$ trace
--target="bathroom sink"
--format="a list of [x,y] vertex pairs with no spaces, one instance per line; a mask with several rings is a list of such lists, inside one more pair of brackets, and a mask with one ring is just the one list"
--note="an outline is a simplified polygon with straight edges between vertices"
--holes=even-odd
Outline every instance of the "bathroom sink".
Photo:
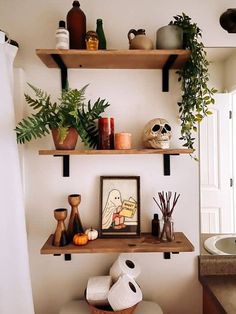
[[210,253],[214,255],[236,255],[236,234],[227,234],[223,235],[219,235],[213,236],[209,238],[204,241],[204,248]]

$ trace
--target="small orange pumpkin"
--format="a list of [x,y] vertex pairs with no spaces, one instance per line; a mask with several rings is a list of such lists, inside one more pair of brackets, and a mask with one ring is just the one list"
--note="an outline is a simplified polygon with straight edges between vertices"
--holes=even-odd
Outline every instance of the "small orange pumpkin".
[[86,234],[82,233],[77,233],[79,234],[75,234],[73,238],[73,241],[74,245],[86,245],[88,242],[88,236]]

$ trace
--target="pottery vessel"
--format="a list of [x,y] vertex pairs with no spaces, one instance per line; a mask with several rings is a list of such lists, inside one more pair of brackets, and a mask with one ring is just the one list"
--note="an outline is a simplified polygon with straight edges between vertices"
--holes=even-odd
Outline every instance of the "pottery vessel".
[[222,28],[226,30],[230,33],[236,33],[236,9],[234,8],[229,8],[231,9],[227,9],[220,17],[220,24],[222,27]]
[[74,150],[78,139],[78,133],[76,129],[74,128],[69,128],[69,131],[66,137],[62,143],[60,141],[59,136],[59,132],[57,128],[52,128],[51,130],[54,143],[56,149],[61,150]]
[[159,49],[182,49],[183,47],[183,31],[179,26],[173,25],[167,25],[157,30],[156,37],[156,48]]
[[129,42],[129,49],[138,49],[149,50],[153,49],[153,44],[152,40],[148,37],[146,36],[145,31],[144,29],[134,30],[136,29],[131,29],[127,34]]
[[71,210],[67,232],[69,240],[72,241],[75,234],[82,233],[84,233],[84,231],[80,217],[78,207],[81,201],[81,195],[79,194],[70,194],[68,197],[68,201],[71,207]]
[[67,216],[67,209],[63,208],[59,208],[54,210],[54,216],[57,221],[57,225],[56,230],[53,237],[53,245],[58,247],[67,245],[68,243],[68,239],[66,230],[65,226],[65,222],[64,222]]

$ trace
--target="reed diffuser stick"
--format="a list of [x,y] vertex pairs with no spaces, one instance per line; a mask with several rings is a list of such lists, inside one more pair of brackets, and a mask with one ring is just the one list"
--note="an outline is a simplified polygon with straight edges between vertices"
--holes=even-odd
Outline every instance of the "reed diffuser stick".
[[174,195],[173,200],[171,205],[172,192],[168,191],[168,192],[161,191],[163,192],[158,192],[159,201],[154,196],[153,199],[162,213],[163,217],[162,218],[164,222],[163,225],[160,238],[164,241],[166,240],[170,242],[174,239],[173,223],[171,217],[178,200],[180,195],[175,192]]

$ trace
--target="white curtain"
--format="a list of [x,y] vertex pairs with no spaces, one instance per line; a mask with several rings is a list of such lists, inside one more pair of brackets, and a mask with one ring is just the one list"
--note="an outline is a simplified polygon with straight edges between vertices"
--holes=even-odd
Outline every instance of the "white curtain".
[[16,47],[6,43],[0,44],[0,314],[30,314],[34,313],[30,276],[25,218],[24,202],[21,178],[18,152],[14,130],[15,126],[15,118],[13,102],[13,62],[17,51]]

